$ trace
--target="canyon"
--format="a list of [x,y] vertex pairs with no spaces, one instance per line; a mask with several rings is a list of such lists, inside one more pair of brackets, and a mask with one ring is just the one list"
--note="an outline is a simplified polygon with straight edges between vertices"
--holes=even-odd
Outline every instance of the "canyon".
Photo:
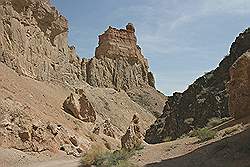
[[[72,166],[79,166],[77,157],[85,155],[95,147],[108,151],[121,150],[132,150],[142,145],[146,148],[132,157],[131,161],[140,166],[184,166],[199,166],[203,164],[191,162],[200,158],[207,162],[206,156],[211,156],[211,163],[222,165],[233,157],[237,159],[228,166],[238,164],[249,165],[249,151],[241,152],[243,143],[248,149],[250,106],[250,30],[247,29],[238,36],[231,46],[229,53],[219,64],[217,68],[200,77],[182,93],[176,92],[171,96],[167,97],[156,88],[154,75],[149,69],[149,63],[137,41],[135,26],[131,22],[121,29],[110,26],[98,37],[98,45],[92,58],[83,58],[77,54],[75,46],[69,46],[68,37],[69,28],[67,19],[47,0],[0,0],[0,161],[0,166],[52,166],[56,164]],[[193,136],[188,136],[192,132],[206,127],[216,131],[216,137],[203,143]],[[214,119],[222,121],[212,127],[207,126]],[[230,150],[241,157],[228,156],[226,149]],[[218,152],[219,158],[211,155],[213,151]],[[225,144],[228,139],[232,143]],[[190,154],[189,159],[184,157]],[[242,141],[242,145],[236,144]],[[212,165],[208,163],[202,166]]]

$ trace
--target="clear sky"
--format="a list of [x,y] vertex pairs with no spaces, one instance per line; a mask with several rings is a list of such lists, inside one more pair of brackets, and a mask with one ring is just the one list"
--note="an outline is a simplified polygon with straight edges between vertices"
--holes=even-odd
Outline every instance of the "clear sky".
[[78,54],[82,57],[93,57],[95,48],[98,42],[97,36],[106,30],[109,25],[119,28],[124,28],[127,23],[131,22],[135,25],[138,42],[141,47],[145,57],[149,60],[150,69],[155,75],[157,88],[167,95],[171,95],[174,91],[183,91],[198,77],[215,68],[223,57],[228,54],[229,48],[236,36],[250,25],[250,0],[52,0],[53,3],[69,21],[69,43],[76,46]]

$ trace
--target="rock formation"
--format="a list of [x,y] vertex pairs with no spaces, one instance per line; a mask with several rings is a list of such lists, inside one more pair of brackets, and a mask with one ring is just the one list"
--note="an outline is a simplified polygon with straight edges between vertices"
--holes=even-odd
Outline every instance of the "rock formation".
[[122,136],[121,141],[122,148],[124,148],[130,150],[134,149],[134,148],[138,147],[142,144],[143,140],[143,136],[140,129],[139,122],[139,118],[135,115],[134,115],[132,120],[124,136]]
[[[67,89],[59,85],[49,84],[46,82],[38,82],[32,78],[20,76],[17,73],[1,63],[0,64],[0,138],[0,148],[14,148],[18,150],[44,153],[47,151],[56,153],[61,149],[66,151],[67,153],[76,155],[81,152],[85,153],[92,145],[97,143],[105,147],[105,143],[110,143],[112,149],[117,149],[120,145],[120,138],[126,131],[126,129],[129,125],[131,120],[130,116],[137,114],[140,120],[143,133],[148,126],[152,124],[155,118],[144,109],[132,101],[124,91],[119,92],[113,89],[94,88],[88,85],[82,89],[75,91],[75,99],[79,100],[82,93],[86,96],[89,102],[93,107],[96,115],[96,119],[94,123],[86,122],[82,121],[78,118],[67,113],[62,109],[62,105],[66,98],[73,90]],[[93,129],[96,125],[104,123],[108,119],[111,123],[104,126],[106,130],[101,132],[99,136],[92,133]],[[75,142],[72,136],[76,136],[78,147]],[[114,129],[115,139],[111,136]],[[113,130],[108,126],[111,125]]]
[[234,118],[239,119],[250,115],[250,53],[246,52],[240,57],[237,60],[230,69],[230,77],[231,77],[230,81],[228,85],[229,93],[229,110]]
[[[0,0],[0,82],[0,125],[0,143],[0,147],[13,148],[24,151],[42,152],[47,150],[55,152],[61,149],[70,154],[75,151],[82,152],[86,151],[93,142],[106,143],[110,141],[116,149],[119,145],[121,135],[126,132],[126,128],[130,122],[130,116],[136,114],[141,119],[142,132],[156,119],[152,114],[159,115],[164,105],[166,97],[155,89],[153,74],[148,71],[148,64],[137,44],[134,26],[130,23],[123,29],[119,30],[111,27],[103,34],[99,36],[99,45],[93,58],[89,60],[84,58],[80,59],[75,50],[75,46],[69,46],[67,41],[68,27],[68,21],[51,5],[49,0]],[[102,124],[104,135],[96,135],[96,139],[92,139],[94,126]],[[2,120],[1,115],[14,115],[16,122],[6,119]],[[77,136],[78,144],[72,136]],[[37,121],[42,123],[37,126]],[[25,114],[25,119],[21,118]]]
[[101,132],[106,135],[113,138],[117,138],[115,136],[115,132],[114,128],[110,122],[109,120],[105,120],[104,123],[101,124],[96,126],[93,131],[93,133],[96,133],[94,134],[99,135]]
[[161,114],[166,98],[164,95],[155,89],[155,80],[152,72],[148,72],[148,63],[142,54],[141,49],[137,44],[137,40],[135,34],[135,28],[130,22],[126,27],[126,29],[118,29],[110,27],[101,35],[99,37],[99,46],[96,48],[95,57],[89,60],[89,61],[86,65],[86,70],[87,82],[91,85],[97,87],[104,87],[113,88],[117,90],[125,90],[131,98],[133,100],[147,110],[157,116]]
[[88,64],[87,73],[87,81],[90,85],[98,87],[106,87],[125,90],[129,89],[133,87],[137,87],[145,85],[149,85],[148,80],[148,65],[147,61],[142,54],[140,49],[137,45],[137,40],[134,32],[134,28],[132,24],[128,24],[127,29],[118,29],[110,27],[103,34],[99,36],[99,46],[96,48],[95,57],[90,60]]
[[[148,65],[147,61],[142,54],[135,35],[135,28],[131,23],[126,26],[126,29],[119,30],[115,28],[109,27],[105,33],[99,36],[99,45],[96,49],[95,57],[89,60],[84,58],[80,59],[75,50],[75,46],[69,46],[67,41],[68,29],[68,22],[55,8],[51,6],[49,0],[0,0],[0,32],[0,61],[16,71],[21,75],[27,76],[40,81],[47,81],[55,83],[60,83],[64,86],[74,87],[76,85],[86,84],[86,82],[95,87],[104,87],[127,90],[142,87],[147,90],[154,91],[157,96],[144,95],[156,99],[160,98],[160,102],[157,103],[157,107],[151,107],[153,113],[158,113],[157,116],[161,112],[165,102],[165,96],[157,92],[154,88],[154,78],[152,73],[148,71]],[[151,111],[148,107],[144,109]],[[155,103],[149,105],[155,106]]]
[[75,117],[83,121],[88,122],[95,122],[96,118],[96,113],[94,110],[94,109],[91,104],[83,93],[82,95],[81,93],[81,97],[78,99],[71,93],[69,97],[64,101],[63,106],[65,111],[71,114]]
[[[169,97],[167,101],[162,115],[156,121],[147,131],[145,138],[147,142],[151,143],[155,143],[160,142],[165,138],[170,136],[173,140],[183,134],[188,132],[193,128],[201,127],[205,126],[210,118],[214,117],[218,117],[220,118],[229,116],[228,101],[228,97],[229,95],[226,89],[226,84],[230,78],[229,73],[229,69],[238,58],[250,48],[250,29],[247,29],[237,37],[235,41],[231,46],[229,55],[227,56],[219,63],[219,67],[212,71],[207,73],[203,76],[197,79],[194,83],[189,86],[187,90],[182,93],[174,93],[173,96]],[[192,124],[185,123],[187,119],[193,119]]]
[[59,13],[55,8],[51,6],[48,0],[0,0],[0,32],[1,30],[0,39],[0,61],[2,62],[16,71],[20,74],[39,80],[54,81],[66,84],[71,84],[84,79],[81,75],[81,60],[76,54],[74,47],[69,47],[67,42],[68,24],[66,18],[59,14]]

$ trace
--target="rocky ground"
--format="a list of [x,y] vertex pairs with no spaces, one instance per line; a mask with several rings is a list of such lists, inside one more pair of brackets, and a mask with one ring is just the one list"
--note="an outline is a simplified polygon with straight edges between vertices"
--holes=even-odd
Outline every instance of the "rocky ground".
[[[138,152],[129,160],[138,166],[153,167],[162,167],[166,166],[175,167],[181,166],[190,167],[211,166],[219,167],[230,166],[234,167],[235,166],[248,167],[250,163],[249,154],[250,156],[250,145],[249,141],[250,133],[250,118],[242,120],[230,122],[216,127],[218,130],[216,137],[205,142],[200,142],[198,138],[185,136],[174,141],[157,144],[145,144],[144,148]],[[29,167],[33,166],[42,167],[80,167],[80,159],[71,156],[67,156],[62,152],[53,155],[49,152],[39,153],[26,153],[13,149],[0,149],[0,162],[1,166],[6,167],[12,166],[13,167]]]

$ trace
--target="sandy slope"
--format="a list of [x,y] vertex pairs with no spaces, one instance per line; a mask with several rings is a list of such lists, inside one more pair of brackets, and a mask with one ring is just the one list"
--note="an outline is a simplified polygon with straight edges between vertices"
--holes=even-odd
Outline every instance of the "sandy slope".
[[[34,149],[29,146],[38,145],[38,150],[43,150],[50,149],[50,151],[57,152],[59,149],[61,144],[70,143],[65,137],[76,136],[80,143],[82,143],[84,151],[87,151],[91,144],[95,143],[104,144],[107,142],[110,144],[112,149],[117,149],[120,145],[120,137],[126,130],[134,114],[138,114],[143,129],[146,129],[154,121],[155,117],[133,101],[129,97],[123,90],[119,92],[113,89],[105,88],[95,88],[85,84],[74,86],[78,88],[81,87],[89,100],[93,105],[97,114],[97,121],[94,123],[89,123],[78,120],[71,115],[65,112],[62,107],[64,101],[74,90],[58,84],[46,82],[40,82],[25,76],[21,76],[0,62],[0,148],[15,148],[26,151],[34,151]],[[27,130],[33,133],[33,124],[38,125],[46,131],[48,124],[55,124],[63,128],[68,133],[62,133],[62,137],[55,136],[47,133],[43,138],[42,142],[37,143],[33,137],[29,142],[23,142],[18,135],[20,130],[18,122],[21,122],[21,128],[29,129]],[[116,133],[116,140],[103,134],[97,135],[95,136],[92,132],[93,128],[98,124],[102,123],[108,118],[114,126]],[[21,120],[21,121],[12,123],[12,117],[16,117],[15,120]],[[5,126],[11,126],[14,124],[15,128]]]

